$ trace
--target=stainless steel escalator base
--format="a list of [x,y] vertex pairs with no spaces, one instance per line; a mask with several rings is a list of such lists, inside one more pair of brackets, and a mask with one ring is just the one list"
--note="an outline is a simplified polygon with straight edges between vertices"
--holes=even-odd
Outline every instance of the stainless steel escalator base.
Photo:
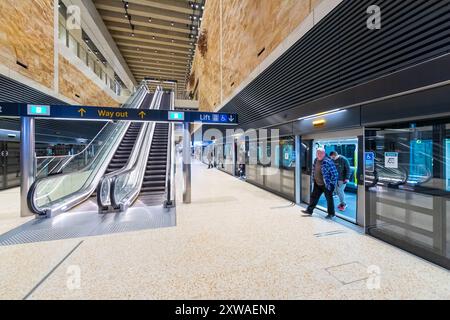
[[74,212],[64,213],[53,218],[33,220],[0,236],[0,246],[6,246],[29,243],[96,236],[109,234],[131,232],[152,229],[174,227],[176,226],[176,212],[175,208],[164,208],[160,206],[146,207],[130,208],[124,213],[118,213],[101,215],[96,212]]

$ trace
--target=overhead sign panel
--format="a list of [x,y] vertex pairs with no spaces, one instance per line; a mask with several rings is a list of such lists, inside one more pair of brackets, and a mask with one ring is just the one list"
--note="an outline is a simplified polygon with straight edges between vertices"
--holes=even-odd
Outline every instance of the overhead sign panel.
[[0,116],[13,116],[18,117],[23,116],[27,116],[39,118],[68,119],[91,120],[107,121],[112,120],[145,121],[166,122],[195,122],[208,124],[229,125],[234,125],[238,124],[238,119],[236,114],[217,113],[206,112],[186,111],[153,110],[104,107],[74,106],[60,105],[43,105],[0,103]]
[[16,117],[21,115],[20,104],[10,103],[0,103],[0,116],[7,117],[11,116],[12,117]]
[[28,105],[27,108],[27,115],[32,116],[50,116],[50,106],[48,105]]
[[170,111],[168,114],[168,120],[173,121],[184,121],[185,117],[184,116],[184,112],[174,112]]

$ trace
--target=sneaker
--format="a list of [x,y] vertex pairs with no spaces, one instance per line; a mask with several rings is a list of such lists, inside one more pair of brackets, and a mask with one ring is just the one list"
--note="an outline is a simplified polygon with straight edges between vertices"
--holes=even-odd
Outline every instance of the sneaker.
[[329,219],[330,220],[334,218],[336,216],[334,215],[328,215],[324,218],[327,219]]
[[309,215],[313,215],[311,214],[313,213],[305,209],[303,210],[301,210],[301,212]]

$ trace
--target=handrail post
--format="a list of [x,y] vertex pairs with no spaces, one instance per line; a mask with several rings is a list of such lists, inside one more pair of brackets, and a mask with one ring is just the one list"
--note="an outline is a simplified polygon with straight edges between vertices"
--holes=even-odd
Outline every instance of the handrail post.
[[184,183],[183,196],[183,203],[187,204],[191,203],[191,145],[190,124],[185,122],[183,125],[183,179]]
[[31,211],[28,206],[27,198],[28,196],[28,192],[34,182],[35,176],[35,119],[31,117],[22,117],[21,120],[20,159],[21,175],[21,184],[20,188],[21,200],[21,217],[28,217],[34,215]]
[[[174,140],[173,124],[169,122],[168,146],[166,170],[166,200],[164,206],[166,207],[170,207],[174,206],[175,198],[175,194],[172,198],[173,189],[172,191],[172,186],[174,182],[174,177],[173,173],[175,145]],[[170,98],[170,105],[169,109],[174,111],[175,105],[174,93],[172,90]]]

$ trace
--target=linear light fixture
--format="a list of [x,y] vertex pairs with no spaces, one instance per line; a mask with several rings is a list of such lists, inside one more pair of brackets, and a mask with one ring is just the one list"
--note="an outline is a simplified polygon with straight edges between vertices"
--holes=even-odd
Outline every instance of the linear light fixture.
[[298,118],[298,120],[308,120],[313,119],[324,116],[328,116],[329,115],[341,113],[347,111],[344,109],[336,109],[332,110],[316,114],[304,117]]

